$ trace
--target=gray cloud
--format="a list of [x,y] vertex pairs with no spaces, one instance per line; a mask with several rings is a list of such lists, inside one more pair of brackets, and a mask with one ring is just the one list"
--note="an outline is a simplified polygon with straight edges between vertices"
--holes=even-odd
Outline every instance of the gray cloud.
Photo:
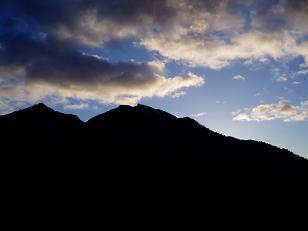
[[83,84],[84,86],[96,84],[121,84],[130,87],[137,85],[142,87],[152,83],[155,79],[155,73],[159,72],[156,67],[146,63],[140,64],[131,62],[125,63],[111,63],[105,60],[102,60],[95,57],[82,54],[72,49],[65,43],[50,39],[39,42],[22,35],[14,37],[0,37],[2,43],[3,49],[0,53],[0,65],[8,69],[23,69],[25,80],[28,82],[46,82],[67,87],[72,84]]

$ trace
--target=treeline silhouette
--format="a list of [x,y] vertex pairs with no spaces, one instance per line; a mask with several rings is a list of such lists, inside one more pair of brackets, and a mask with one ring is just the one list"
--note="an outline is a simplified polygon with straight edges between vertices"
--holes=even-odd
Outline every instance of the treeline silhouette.
[[241,173],[268,174],[300,174],[307,173],[308,162],[307,160],[288,151],[265,143],[251,140],[246,141],[222,135],[212,131],[190,118],[178,118],[166,112],[143,105],[132,106],[121,106],[93,118],[86,122],[82,122],[77,116],[60,113],[40,103],[29,108],[17,111],[0,117],[1,142],[2,158],[12,159],[24,166],[28,165],[51,166],[57,167],[62,166],[85,169],[90,169],[94,166],[104,168],[108,167],[108,163],[121,163],[126,170],[133,166],[146,166],[155,163],[178,163],[177,168],[198,170],[202,174],[215,171],[220,174]]

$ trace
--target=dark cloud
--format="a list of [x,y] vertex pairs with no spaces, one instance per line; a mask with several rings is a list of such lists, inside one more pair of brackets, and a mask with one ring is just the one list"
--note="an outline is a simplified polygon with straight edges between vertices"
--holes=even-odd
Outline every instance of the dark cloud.
[[[295,1],[291,0],[273,0],[269,1],[265,0],[220,0],[216,1],[210,0],[145,0],[141,1],[131,0],[50,0],[43,1],[39,0],[29,0],[25,1],[19,0],[3,0],[0,4],[1,8],[14,10],[30,18],[38,24],[44,31],[65,34],[69,38],[73,38],[78,40],[78,35],[87,39],[92,42],[97,41],[105,37],[120,37],[124,34],[131,34],[124,29],[132,29],[131,35],[149,30],[151,31],[155,30],[167,32],[171,30],[185,14],[198,15],[201,13],[209,13],[214,17],[223,10],[233,13],[238,13],[244,7],[250,6],[256,20],[262,21],[258,27],[262,29],[278,29],[287,23],[286,15],[290,12],[296,12],[300,11],[307,12],[308,0],[299,0]],[[107,31],[96,29],[90,27],[102,25],[106,27],[110,26],[109,31],[109,35],[103,35]],[[117,26],[118,34],[113,26]]]
[[191,18],[196,17],[201,14],[211,14],[214,18],[222,9],[229,12],[238,13],[241,5],[245,5],[242,0],[223,0],[219,1],[207,0],[145,0],[141,1],[131,0],[51,0],[42,1],[38,0],[18,1],[13,0],[11,1],[5,1],[0,4],[5,5],[26,16],[38,24],[39,28],[47,33],[52,33],[62,39],[68,39],[83,43],[92,44],[100,44],[105,41],[116,38],[121,38],[129,36],[144,36],[150,33],[161,33],[173,35],[175,33],[179,23],[188,26],[191,22]]
[[287,19],[284,14],[285,14],[282,7],[281,3],[278,1],[259,0],[261,1],[256,1],[253,3],[253,7],[254,11],[252,13],[252,17],[254,25],[253,25],[256,29],[267,32],[277,31],[285,28],[285,26],[287,23]]
[[[169,30],[172,26],[173,20],[178,12],[175,8],[173,4],[169,4],[167,0],[158,0],[154,1],[150,0],[139,1],[129,0],[116,0],[108,1],[90,0],[86,1],[82,0],[64,0],[42,1],[38,0],[18,1],[5,1],[0,3],[4,8],[8,8],[26,16],[37,23],[44,32],[56,34],[62,38],[75,40],[83,42],[100,42],[104,39],[109,39],[109,37],[120,37],[131,33],[126,30],[131,30],[133,33],[140,32],[144,30],[153,29],[148,27],[156,27],[162,30]],[[92,27],[102,27],[107,27],[101,31]]]
[[293,10],[306,11],[307,13],[308,9],[308,0],[295,0],[297,1],[288,0],[290,1],[286,1],[286,5],[287,9]]
[[[112,63],[102,58],[80,53],[74,50],[70,45],[65,42],[49,38],[38,41],[30,38],[25,35],[12,36],[0,36],[3,48],[0,52],[0,70],[3,68],[14,74],[14,70],[21,70],[21,77],[30,91],[38,84],[42,86],[50,86],[55,89],[62,89],[65,91],[76,91],[72,93],[64,93],[73,95],[78,98],[78,92],[88,91],[92,94],[97,94],[97,99],[108,102],[123,103],[133,104],[142,97],[159,95],[159,93],[155,93],[159,87],[163,86],[167,80],[164,76],[160,76],[162,71],[159,67],[149,63],[138,63],[128,62]],[[183,87],[182,83],[185,83],[186,79],[180,79],[179,83],[173,82],[162,96],[173,92]],[[187,80],[198,80],[195,85],[193,81],[191,86],[197,85],[202,81],[197,78],[192,78]],[[125,100],[111,97],[120,97],[122,94],[129,98]],[[99,95],[101,91],[110,92],[108,95]],[[7,90],[11,89],[15,86],[10,85],[10,89],[6,87]],[[95,96],[91,96],[90,99],[95,99]],[[47,96],[50,93],[46,91]],[[82,95],[81,98],[86,98]],[[37,98],[37,96],[32,97]]]
[[[257,29],[269,32],[281,30],[289,30],[287,29],[297,30],[297,32],[307,32],[307,27],[304,26],[305,22],[308,18],[308,0],[281,0],[273,1],[261,0],[259,1],[254,1],[253,6],[253,18],[256,24],[255,25]],[[300,24],[300,26],[297,25]]]
[[[113,28],[115,32],[136,27],[143,23],[157,25],[162,28],[178,14],[173,5],[164,0],[150,1],[152,0],[138,1],[125,0],[117,1],[98,1],[64,0],[42,1],[38,0],[18,1],[1,1],[2,8],[10,12],[9,17],[4,17],[0,26],[2,33],[0,31],[0,41],[2,48],[0,55],[0,63],[1,67],[20,68],[24,69],[26,81],[50,82],[54,84],[69,85],[73,82],[86,85],[97,84],[109,84],[113,82],[129,86],[139,85],[140,86],[156,81],[155,75],[159,72],[154,67],[147,64],[127,63],[111,63],[103,59],[84,54],[77,51],[78,45],[74,42],[84,35],[89,41],[99,39],[95,36],[113,36],[113,31],[93,32],[90,24],[84,27],[83,23],[88,21],[97,23],[105,21],[120,28]],[[67,38],[63,40],[63,34],[69,34]]]
[[41,41],[34,40],[24,35],[13,36],[15,37],[5,36],[0,36],[3,48],[0,54],[0,66],[15,68],[23,68],[25,72],[26,81],[43,81],[61,84],[62,85],[73,83],[71,82],[86,84],[90,85],[94,83],[107,84],[113,81],[125,85],[139,85],[148,84],[155,79],[154,74],[158,71],[146,63],[140,64],[131,62],[125,63],[111,63],[105,60],[75,51],[70,45],[65,42],[59,41],[53,39],[47,38]]

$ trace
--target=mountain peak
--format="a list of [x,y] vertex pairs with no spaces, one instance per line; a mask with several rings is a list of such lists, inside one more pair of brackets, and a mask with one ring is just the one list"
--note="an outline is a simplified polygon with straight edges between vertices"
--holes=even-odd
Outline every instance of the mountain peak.
[[52,109],[50,108],[43,103],[39,103],[37,104],[36,104],[29,108],[36,109]]
[[137,104],[136,106],[124,105],[119,105],[118,108],[121,109],[150,109],[155,110],[155,109],[149,106],[148,106],[141,104]]
[[131,113],[136,116],[157,116],[169,118],[176,118],[176,117],[162,110],[158,109],[145,105],[141,104],[137,104],[136,106],[122,105],[121,105],[113,110],[110,111],[114,112],[121,113],[124,111],[127,113]]
[[134,108],[132,106],[128,105],[120,105],[116,108],[121,109],[129,109]]
[[137,109],[145,109],[150,110],[148,109],[153,110],[157,110],[153,108],[152,107],[141,104],[138,104],[134,107]]
[[141,108],[143,107],[150,108],[150,107],[142,104],[138,104],[134,107]]
[[43,114],[47,113],[49,114],[50,113],[56,113],[56,111],[55,111],[51,108],[47,106],[43,103],[40,103],[36,104],[28,108],[23,109],[18,112],[33,113],[40,113],[38,114],[45,113]]
[[114,111],[119,111],[136,112],[154,112],[154,113],[158,111],[157,109],[152,108],[152,107],[140,104],[135,105],[137,106],[123,105],[119,105],[116,109],[115,107]]
[[32,106],[43,107],[47,107],[44,103],[41,102],[39,103]]

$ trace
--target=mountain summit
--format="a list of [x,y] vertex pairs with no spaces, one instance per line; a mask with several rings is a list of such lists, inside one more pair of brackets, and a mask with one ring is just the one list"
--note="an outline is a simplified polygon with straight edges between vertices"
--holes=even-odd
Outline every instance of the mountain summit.
[[218,166],[230,166],[238,168],[252,169],[259,171],[289,172],[307,169],[308,161],[286,150],[261,142],[250,140],[246,141],[224,136],[212,131],[189,118],[178,118],[164,111],[142,105],[132,106],[121,106],[95,117],[84,123],[76,116],[57,112],[43,104],[38,104],[29,108],[0,116],[0,127],[1,133],[0,138],[3,142],[2,149],[7,150],[5,155],[14,155],[24,153],[29,153],[33,156],[39,155],[39,159],[50,156],[60,160],[77,160],[103,162],[110,159],[139,161],[144,160],[166,160],[197,161]]

